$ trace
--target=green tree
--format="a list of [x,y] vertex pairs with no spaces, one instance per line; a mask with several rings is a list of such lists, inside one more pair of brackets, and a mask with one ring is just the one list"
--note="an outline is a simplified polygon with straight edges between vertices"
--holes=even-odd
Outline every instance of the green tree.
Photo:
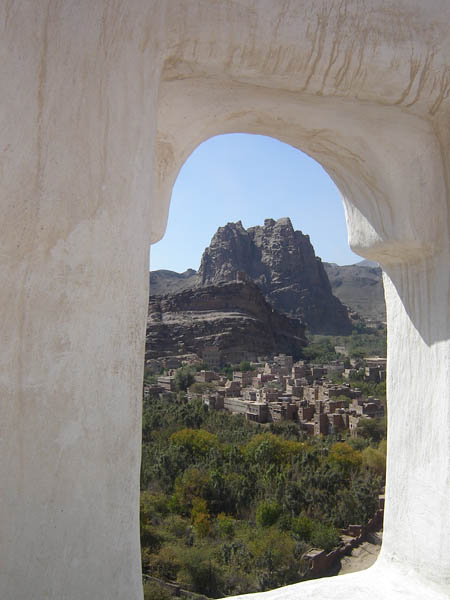
[[201,363],[196,363],[194,367],[197,372],[199,372],[203,370],[208,370],[209,368],[208,364],[205,362],[199,362]]
[[376,472],[376,473],[384,478],[385,474],[386,466],[386,441],[382,440],[377,448],[369,446],[363,450],[362,455],[363,460],[363,464],[367,466]]
[[283,456],[283,441],[276,435],[269,433],[255,435],[245,448],[245,455],[253,462],[260,465],[267,465],[273,463],[277,463],[281,461]]
[[386,420],[383,416],[382,418],[370,418],[360,419],[357,429],[357,433],[364,438],[368,439],[370,442],[379,443],[382,439],[386,438],[387,433]]
[[211,449],[219,447],[218,439],[216,435],[204,430],[186,428],[172,434],[169,441],[174,445],[182,447],[189,451],[194,456],[205,456]]
[[175,386],[178,391],[185,391],[194,383],[195,379],[194,375],[189,368],[184,367],[177,370],[175,376]]
[[347,396],[343,395],[340,395],[335,398],[333,398],[334,401],[338,401],[341,402],[348,408],[350,404],[350,400]]
[[207,474],[203,471],[195,467],[191,467],[186,469],[182,477],[175,482],[175,490],[174,499],[178,508],[185,514],[189,513],[195,500],[202,498],[204,498],[207,488],[208,478]]
[[172,541],[181,540],[186,540],[189,536],[191,529],[189,521],[177,514],[170,514],[164,521],[162,529],[162,534],[166,540]]
[[347,472],[358,469],[362,463],[362,457],[361,452],[352,448],[352,446],[346,442],[338,442],[333,444],[329,453],[329,462],[337,465]]
[[252,367],[249,361],[242,361],[239,365],[239,370],[242,372],[254,371],[254,367]]

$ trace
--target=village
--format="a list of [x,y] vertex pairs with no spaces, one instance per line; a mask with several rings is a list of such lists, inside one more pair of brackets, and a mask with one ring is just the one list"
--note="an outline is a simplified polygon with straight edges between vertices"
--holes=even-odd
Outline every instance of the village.
[[[198,370],[193,377],[196,384],[189,388],[185,397],[188,401],[200,396],[204,404],[211,410],[225,410],[231,413],[244,415],[247,420],[263,424],[285,420],[297,423],[302,431],[310,435],[328,435],[340,433],[356,437],[361,420],[374,419],[386,416],[382,399],[364,394],[358,386],[358,381],[381,383],[386,379],[386,357],[371,357],[336,360],[325,364],[315,364],[302,360],[294,362],[293,357],[285,354],[261,358],[254,362],[246,363],[247,368],[233,371],[231,380],[225,374],[218,372],[220,357],[214,346],[204,349],[201,365],[208,365],[207,369]],[[156,382],[144,385],[144,395],[156,394],[168,398],[177,398],[177,369],[197,365],[200,359],[195,355],[181,357],[170,357],[146,366],[155,369],[165,368],[165,373],[157,377]]]

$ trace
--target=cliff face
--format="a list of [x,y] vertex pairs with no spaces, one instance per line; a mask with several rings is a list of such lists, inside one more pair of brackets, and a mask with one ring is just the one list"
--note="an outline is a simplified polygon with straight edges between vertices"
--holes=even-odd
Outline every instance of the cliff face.
[[340,334],[350,333],[351,326],[346,307],[332,294],[330,283],[320,258],[316,257],[308,236],[299,231],[295,231],[289,218],[276,220],[266,219],[263,226],[252,227],[245,230],[240,221],[219,228],[203,255],[197,278],[197,285],[215,284],[225,281],[234,281],[239,272],[245,272],[258,286],[266,298],[275,308],[288,315],[304,321],[313,333]]
[[233,362],[252,354],[256,356],[281,352],[299,356],[302,348],[305,344],[305,328],[300,322],[289,318],[275,310],[267,303],[258,287],[251,281],[245,280],[206,286],[157,297],[150,297],[147,331],[146,358],[155,358],[171,354],[195,352],[201,355],[204,347],[212,344],[218,347],[225,361]]

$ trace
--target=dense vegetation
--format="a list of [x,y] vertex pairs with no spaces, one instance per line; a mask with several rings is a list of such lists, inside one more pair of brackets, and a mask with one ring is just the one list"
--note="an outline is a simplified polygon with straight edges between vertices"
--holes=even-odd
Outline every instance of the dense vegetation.
[[[331,549],[338,541],[338,529],[352,523],[365,522],[376,511],[378,494],[384,473],[385,445],[376,431],[366,430],[367,439],[341,440],[334,438],[306,438],[294,422],[261,426],[247,422],[243,417],[208,410],[198,401],[184,403],[149,397],[144,402],[143,427],[143,458],[141,478],[141,527],[143,571],[162,579],[182,582],[194,591],[213,597],[260,591],[295,582],[303,579],[301,556],[311,546]],[[153,600],[168,596],[165,591],[156,592],[154,584],[148,584]]]
[[308,345],[303,351],[303,355],[306,360],[321,363],[325,363],[332,360],[342,359],[342,355],[335,354],[335,346],[344,346],[346,349],[350,358],[360,358],[370,356],[386,356],[386,327],[381,324],[376,328],[370,328],[362,326],[358,327],[350,336],[335,336],[315,335],[310,337]]

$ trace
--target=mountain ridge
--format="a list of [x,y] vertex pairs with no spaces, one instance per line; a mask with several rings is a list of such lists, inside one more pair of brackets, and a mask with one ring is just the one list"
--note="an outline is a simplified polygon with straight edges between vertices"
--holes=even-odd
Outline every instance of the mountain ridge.
[[[245,229],[240,221],[219,227],[202,256],[200,270],[188,269],[182,273],[166,270],[150,271],[150,293],[154,296],[176,292],[204,285],[234,280],[239,272],[244,272],[257,283],[265,296],[272,304],[286,314],[306,321],[313,331],[317,331],[317,321],[324,322],[324,311],[330,308],[336,322],[343,319],[347,324],[343,329],[348,329],[348,318],[344,314],[344,305],[364,318],[385,321],[384,294],[380,267],[371,261],[363,260],[352,265],[340,265],[324,262],[316,256],[308,235],[293,229],[290,219],[286,217],[278,220],[266,219],[263,226],[258,225]],[[295,310],[295,303],[300,304],[306,304],[306,311]],[[336,333],[338,328],[330,326],[327,332]]]

